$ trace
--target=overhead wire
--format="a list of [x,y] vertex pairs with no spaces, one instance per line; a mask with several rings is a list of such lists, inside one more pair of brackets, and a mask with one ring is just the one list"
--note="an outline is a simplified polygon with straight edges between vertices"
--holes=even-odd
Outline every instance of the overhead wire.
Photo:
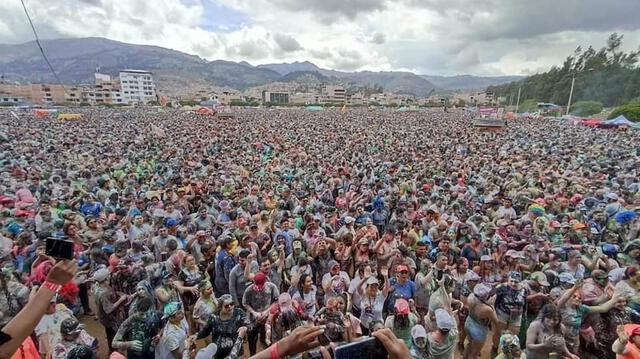
[[24,1],[25,0],[20,0],[26,16],[33,32],[35,37],[35,41],[45,61],[57,82],[62,86],[64,92],[66,93],[66,90],[63,84],[48,58],[45,53],[41,44],[39,37],[32,20]]

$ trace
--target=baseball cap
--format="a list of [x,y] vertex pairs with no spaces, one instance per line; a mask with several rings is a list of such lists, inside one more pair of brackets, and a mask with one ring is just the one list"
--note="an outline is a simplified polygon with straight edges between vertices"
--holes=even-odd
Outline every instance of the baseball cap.
[[60,330],[61,334],[75,334],[80,332],[84,328],[75,317],[69,317],[71,318],[67,318],[61,322],[60,326]]
[[182,306],[180,302],[168,302],[164,307],[162,320],[167,319],[173,316],[182,309]]
[[340,264],[335,260],[330,260],[328,264],[328,268],[331,269],[335,267],[335,266],[339,266]]
[[548,286],[550,285],[545,274],[543,272],[537,271],[538,272],[533,272],[530,277],[531,279],[536,281],[542,285],[544,286]]
[[366,284],[369,285],[375,284],[379,285],[379,280],[375,277],[372,276],[368,278]]
[[198,351],[195,357],[195,359],[209,359],[214,357],[217,352],[217,345],[213,343],[211,343],[206,347]]
[[104,268],[101,268],[94,272],[92,279],[98,282],[101,282],[107,279],[108,278],[110,273],[108,269]]
[[408,315],[410,311],[408,301],[405,299],[399,298],[401,299],[396,299],[394,306],[395,312],[398,315]]
[[480,261],[492,261],[492,257],[488,255],[482,255],[480,259]]
[[411,334],[412,338],[416,339],[419,338],[427,338],[427,334],[426,330],[423,326],[418,324],[418,325],[413,326],[413,327],[411,330]]
[[486,299],[490,294],[492,290],[492,286],[489,285],[485,283],[480,283],[474,287],[473,292],[476,297],[482,300]]
[[524,258],[522,254],[519,252],[512,249],[511,249],[506,252],[506,256],[508,256],[514,258]]
[[67,355],[67,359],[97,359],[99,358],[93,351],[89,346],[84,345],[80,345],[71,349]]
[[435,310],[435,314],[437,327],[440,329],[444,329],[449,330],[453,328],[455,323],[453,319],[449,313],[445,310],[441,308],[439,308]]
[[345,221],[345,224],[349,224],[354,222],[356,220],[353,217],[349,216],[347,216],[344,221]]
[[404,271],[409,272],[409,270],[407,266],[405,265],[398,265],[396,268],[396,272],[399,272],[397,273]]
[[465,283],[469,281],[478,281],[481,279],[479,275],[475,272],[473,271],[469,271],[464,275],[463,280]]
[[574,284],[576,281],[575,277],[570,273],[566,272],[564,272],[559,274],[558,279],[561,283]]

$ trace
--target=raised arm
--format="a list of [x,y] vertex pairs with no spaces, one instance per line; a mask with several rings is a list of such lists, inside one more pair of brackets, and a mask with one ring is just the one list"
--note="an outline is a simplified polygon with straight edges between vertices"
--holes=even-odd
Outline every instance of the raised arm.
[[[8,341],[0,345],[0,358],[8,358],[12,356],[22,343],[33,331],[41,319],[50,304],[51,300],[56,293],[49,288],[40,287],[34,295],[17,315],[2,328],[2,332],[11,337]],[[46,281],[59,285],[63,285],[70,281],[74,276],[77,269],[75,261],[64,260],[57,263],[51,270],[47,276]]]

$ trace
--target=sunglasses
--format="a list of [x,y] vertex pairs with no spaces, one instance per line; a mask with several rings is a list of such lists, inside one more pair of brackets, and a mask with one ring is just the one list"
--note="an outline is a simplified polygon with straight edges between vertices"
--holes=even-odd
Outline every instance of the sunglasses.
[[223,307],[226,308],[231,308],[235,306],[235,304],[233,303],[226,303],[228,304],[224,304]]

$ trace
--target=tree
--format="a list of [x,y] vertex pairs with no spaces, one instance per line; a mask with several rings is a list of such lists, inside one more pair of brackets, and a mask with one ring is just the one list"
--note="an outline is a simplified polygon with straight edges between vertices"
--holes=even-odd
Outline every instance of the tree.
[[518,112],[532,112],[536,110],[537,110],[537,105],[538,101],[534,99],[528,99],[523,101],[520,105],[518,109]]
[[499,96],[513,96],[517,93],[519,88],[527,97],[563,105],[567,103],[571,87],[572,79],[575,78],[573,101],[592,100],[600,101],[604,106],[617,106],[627,103],[632,99],[640,96],[640,69],[636,65],[640,56],[640,50],[626,53],[622,51],[622,44],[623,36],[613,32],[609,37],[605,46],[598,50],[589,45],[585,50],[582,46],[577,47],[571,55],[567,56],[561,66],[554,66],[546,72],[533,75],[519,81],[501,85],[488,87],[486,92],[492,92]]
[[629,120],[635,122],[640,122],[640,102],[633,102],[618,107],[609,115],[609,119],[611,119],[623,115]]
[[602,103],[595,101],[578,101],[571,105],[570,112],[572,114],[580,116],[588,116],[600,113],[603,109]]

